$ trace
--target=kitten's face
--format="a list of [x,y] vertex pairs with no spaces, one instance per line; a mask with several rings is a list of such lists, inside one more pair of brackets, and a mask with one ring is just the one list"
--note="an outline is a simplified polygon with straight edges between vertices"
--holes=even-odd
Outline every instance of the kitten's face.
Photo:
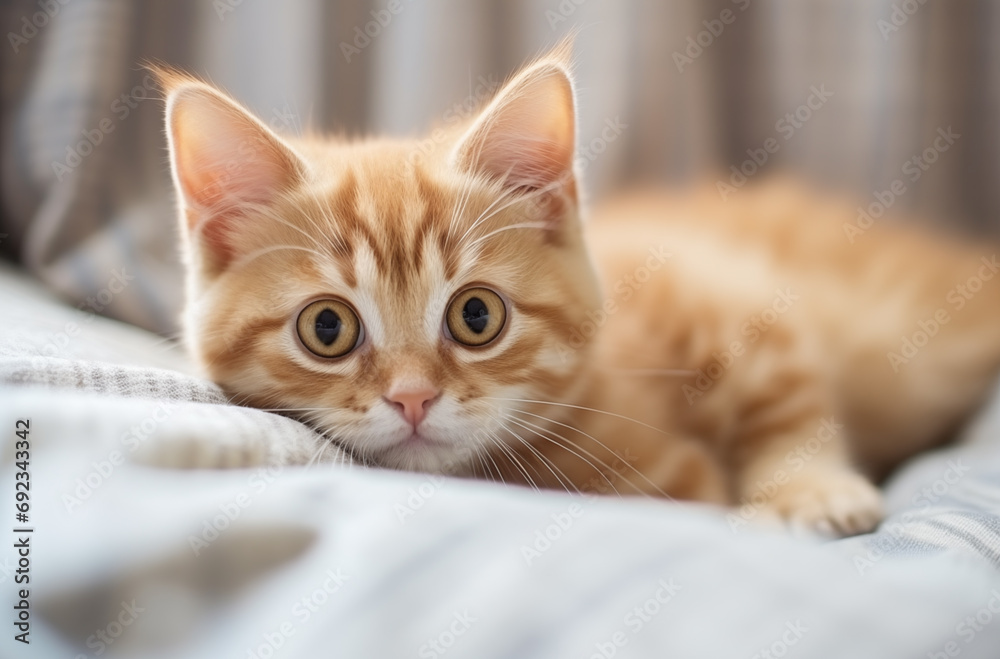
[[187,80],[175,85],[167,108],[174,170],[181,196],[190,271],[186,327],[189,344],[210,375],[240,402],[290,412],[309,420],[353,453],[390,467],[458,472],[474,465],[498,444],[530,439],[538,418],[520,416],[521,426],[508,418],[511,409],[533,410],[532,401],[559,401],[579,383],[586,352],[573,341],[591,309],[599,307],[594,277],[583,244],[571,167],[573,151],[572,94],[563,67],[543,60],[514,80],[468,130],[443,142],[438,150],[418,159],[416,144],[380,142],[349,144],[314,141],[291,145],[281,141],[217,92]]

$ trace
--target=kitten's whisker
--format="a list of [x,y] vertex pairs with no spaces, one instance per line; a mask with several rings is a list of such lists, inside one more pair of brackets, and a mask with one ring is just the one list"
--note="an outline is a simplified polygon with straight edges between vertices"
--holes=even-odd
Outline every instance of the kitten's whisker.
[[449,224],[446,239],[450,243],[458,218],[464,215],[468,202],[471,198],[474,179],[468,177],[464,182],[460,194],[459,203],[454,208]]
[[[318,244],[317,236],[325,235],[325,232],[316,227],[318,231],[317,235],[313,235],[278,215],[269,207],[257,204],[244,204],[244,207],[261,216],[265,219],[268,219],[283,225],[300,233],[309,243]],[[307,219],[311,219],[307,214]],[[322,255],[321,258],[327,258]]]
[[[527,192],[520,191],[516,188],[511,188],[499,197],[494,203],[489,206],[477,220],[465,233],[459,241],[464,242],[469,233],[476,228],[507,208],[520,201],[525,201],[540,196],[557,189],[561,185],[561,181],[554,182]],[[497,201],[506,201],[506,203],[490,212]]]
[[500,421],[501,426],[511,434],[533,454],[539,462],[549,470],[563,488],[568,492],[571,488],[580,494],[581,492],[558,466],[539,451],[528,441]]
[[243,406],[243,403],[250,398],[251,393],[239,395],[227,396],[227,403],[231,405],[238,406]]
[[307,462],[305,466],[306,470],[310,469],[313,463],[318,460],[320,455],[325,452],[328,445],[326,442],[322,442],[318,448],[313,454]]
[[[330,243],[338,252],[337,256],[347,256],[350,252],[346,241],[341,233],[327,231],[320,234],[327,236]],[[331,229],[337,226],[337,219],[332,209],[330,200],[326,199],[322,209],[326,223]]]
[[690,376],[697,375],[697,370],[679,369],[644,369],[640,368],[634,369],[603,368],[602,371],[616,374],[642,376]]
[[[519,420],[509,417],[508,420],[536,435],[540,438],[572,454],[587,464],[608,483],[617,496],[621,496],[614,483],[603,470],[575,450],[573,446],[583,452],[610,472],[616,473],[613,468],[588,450],[581,447],[562,435],[552,430],[543,428],[524,420]],[[556,441],[554,437],[562,440],[565,444]]]
[[504,483],[505,481],[502,476],[502,471],[497,464],[491,452],[487,450],[484,454],[486,458],[490,461],[496,470],[499,482]]
[[179,331],[164,335],[162,338],[151,345],[157,352],[165,353],[180,347],[183,336],[183,332]]
[[[494,215],[510,205],[516,202],[516,199],[511,199],[514,195],[508,191],[498,196],[493,202],[492,201],[480,215],[467,229],[459,239],[457,243],[462,244],[470,233],[483,222],[488,220]],[[489,212],[498,204],[510,199],[510,203],[498,209],[494,213]]]
[[497,476],[493,475],[485,461],[481,453],[477,453],[476,456],[482,468],[482,473],[492,482],[497,483]]
[[[526,461],[522,462],[517,455],[515,451],[504,442],[499,436],[493,433],[486,431],[493,436],[494,441],[507,455],[510,460],[516,464],[523,464],[530,468],[535,475],[541,482],[545,481],[540,473],[530,461]],[[534,480],[529,478],[529,482],[536,491],[540,489],[535,483]],[[508,429],[508,432],[517,435]],[[526,469],[523,470],[526,476]],[[517,438],[523,441],[523,439]]]
[[[507,482],[503,477],[503,472],[495,461],[493,451],[487,450],[484,454],[496,468],[499,480],[499,482]],[[495,446],[500,450],[502,455],[510,461],[509,455],[502,452],[502,446],[498,443],[494,437],[488,436],[489,444]]]
[[588,407],[565,403],[561,403],[550,401],[495,397],[483,397],[483,399],[549,405],[599,413],[631,422],[666,436],[674,436],[666,431],[630,417],[611,412]]
[[[524,201],[554,189],[552,185],[548,185],[526,193],[515,188],[506,189],[487,207],[465,232],[459,240],[459,244],[463,243],[472,231],[495,216],[502,211],[520,201]],[[502,204],[498,208],[496,204]]]
[[[331,260],[336,259],[338,255],[336,252],[337,245],[334,241],[340,241],[340,235],[332,231],[335,225],[327,216],[322,217],[326,222],[326,227],[322,226],[319,220],[313,216],[312,211],[304,214],[305,219],[308,221],[314,233],[312,236],[313,243],[322,249]],[[319,237],[323,237],[327,240],[320,240]]]
[[535,222],[531,223],[520,223],[504,226],[494,230],[487,234],[474,240],[468,247],[473,248],[480,243],[502,232],[515,229],[528,228],[535,228],[545,230],[551,230],[552,227],[547,223],[541,222]]
[[[591,435],[579,429],[543,416],[522,410],[512,409],[512,411],[541,419],[579,433],[594,442],[599,446],[606,450],[612,455],[616,455],[612,449],[602,442]],[[675,499],[665,492],[644,474],[626,461],[618,456],[622,463],[648,484],[661,496],[671,501]],[[527,421],[523,421],[530,425],[536,425]]]
[[252,205],[245,205],[256,214],[258,214],[265,218],[279,223],[298,232],[310,242],[314,242],[317,238],[306,231],[273,212],[269,207],[256,204]]
[[301,246],[283,245],[273,245],[252,252],[238,259],[232,266],[233,270],[245,267],[251,262],[259,257],[275,251],[286,250],[303,251],[311,254],[322,260],[330,258],[322,254],[313,249]]

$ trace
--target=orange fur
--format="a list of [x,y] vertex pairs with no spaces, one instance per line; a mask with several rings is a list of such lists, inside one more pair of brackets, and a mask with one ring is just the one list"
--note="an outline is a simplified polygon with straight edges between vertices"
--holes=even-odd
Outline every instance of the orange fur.
[[[744,189],[725,203],[710,189],[683,194],[635,193],[599,207],[584,231],[573,167],[574,105],[566,45],[526,67],[473,122],[455,129],[429,152],[409,141],[284,140],[219,91],[186,76],[165,73],[172,163],[180,198],[188,272],[186,337],[193,356],[237,402],[299,415],[360,458],[391,467],[461,473],[568,489],[646,493],[748,506],[822,529],[847,533],[869,529],[881,516],[879,493],[859,471],[877,479],[902,459],[943,439],[983,399],[1000,366],[1000,276],[958,307],[952,290],[984,269],[996,251],[955,246],[889,227],[875,227],[850,243],[841,226],[854,218],[850,208],[782,182]],[[325,360],[306,351],[296,333],[296,314],[310,301],[336,297],[355,311],[365,336],[348,356]],[[493,341],[475,349],[461,345],[446,330],[445,315],[452,296],[475,285],[494,290],[507,304],[507,322]],[[400,389],[425,392],[426,418],[411,428],[387,394]],[[930,320],[938,323],[936,334],[902,365],[886,357]]]

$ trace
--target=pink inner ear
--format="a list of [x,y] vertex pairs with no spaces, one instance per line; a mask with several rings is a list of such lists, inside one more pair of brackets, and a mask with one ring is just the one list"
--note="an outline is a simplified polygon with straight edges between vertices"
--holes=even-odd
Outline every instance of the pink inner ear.
[[492,146],[485,146],[480,155],[480,166],[494,177],[503,180],[508,187],[525,187],[538,188],[555,182],[570,170],[571,151],[567,151],[559,140],[531,139],[520,137],[512,137]]
[[240,107],[212,90],[198,85],[174,91],[169,101],[171,144],[176,179],[186,206],[186,220],[189,228],[203,242],[217,262],[224,265],[233,255],[232,234],[240,228],[240,206],[248,204],[268,204],[290,186],[300,171],[296,157],[277,137]]
[[466,166],[501,180],[509,187],[543,187],[571,175],[575,136],[574,110],[571,84],[563,68],[550,65],[543,65],[526,72],[513,81],[484,113],[459,151],[459,158]]
[[179,181],[186,199],[200,210],[211,212],[221,210],[244,203],[267,203],[289,183],[294,170],[287,153],[283,153],[272,137],[243,117],[222,115],[215,109],[192,116],[191,110],[182,111],[176,118],[175,138],[176,164]]

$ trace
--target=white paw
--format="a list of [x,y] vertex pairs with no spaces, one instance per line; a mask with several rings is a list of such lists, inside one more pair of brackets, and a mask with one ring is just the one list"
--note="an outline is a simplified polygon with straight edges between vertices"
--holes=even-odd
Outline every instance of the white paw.
[[804,529],[835,537],[854,535],[872,531],[884,517],[882,497],[878,489],[861,475],[847,470],[817,470],[799,474],[795,480],[782,486],[766,506],[769,510],[783,519],[795,530]]

